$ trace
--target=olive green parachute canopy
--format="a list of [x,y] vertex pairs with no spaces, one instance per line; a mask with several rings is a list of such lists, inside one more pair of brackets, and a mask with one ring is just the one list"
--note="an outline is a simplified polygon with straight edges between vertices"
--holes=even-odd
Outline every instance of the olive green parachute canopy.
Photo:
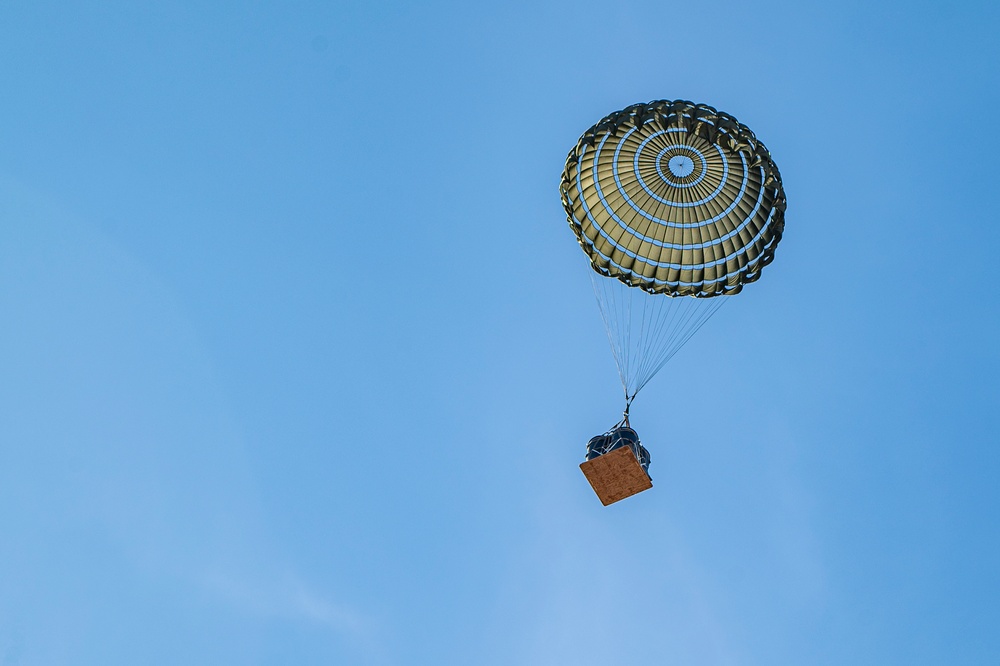
[[559,188],[570,225],[596,273],[590,275],[625,395],[626,409],[638,392],[728,299],[711,297],[736,294],[760,276],[762,268],[771,262],[783,232],[786,201],[778,170],[768,151],[750,130],[731,116],[706,105],[677,100],[637,104],[611,114],[586,131],[568,155]]
[[633,105],[610,115],[585,132],[567,158],[560,189],[569,222],[594,271],[650,293],[703,298],[738,293],[745,284],[757,280],[763,267],[770,263],[782,234],[786,202],[779,173],[766,147],[738,120],[709,106],[678,100]]

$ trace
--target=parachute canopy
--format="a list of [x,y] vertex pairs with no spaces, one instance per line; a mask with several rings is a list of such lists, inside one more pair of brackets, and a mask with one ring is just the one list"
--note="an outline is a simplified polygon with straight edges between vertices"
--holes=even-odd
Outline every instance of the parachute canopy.
[[748,128],[731,116],[706,105],[677,100],[633,105],[608,116],[585,132],[567,157],[560,190],[569,222],[594,271],[650,293],[704,298],[738,293],[744,284],[758,280],[762,268],[771,262],[784,227],[785,197],[778,170],[765,147]]

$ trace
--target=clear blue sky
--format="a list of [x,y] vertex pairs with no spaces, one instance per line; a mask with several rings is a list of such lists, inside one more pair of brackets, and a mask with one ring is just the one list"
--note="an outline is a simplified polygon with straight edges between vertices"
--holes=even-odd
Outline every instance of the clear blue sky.
[[[542,666],[555,664],[848,665],[1000,664],[1000,431],[997,183],[1000,10],[988,2],[776,3],[561,2],[453,3],[38,2],[0,1],[0,664],[278,664]],[[664,98],[708,102],[754,128],[781,167],[789,203],[785,238],[763,279],[730,302],[638,397],[633,421],[651,452],[654,490],[603,509],[578,469],[587,439],[618,420],[621,390],[580,253],[559,202],[558,183],[566,152],[592,122],[630,103]]]

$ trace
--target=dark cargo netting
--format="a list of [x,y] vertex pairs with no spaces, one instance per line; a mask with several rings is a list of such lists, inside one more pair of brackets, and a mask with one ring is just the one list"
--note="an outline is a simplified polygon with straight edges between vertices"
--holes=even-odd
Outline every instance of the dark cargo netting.
[[647,450],[641,445],[638,435],[632,428],[627,426],[618,425],[605,433],[592,438],[587,445],[586,459],[591,460],[623,446],[627,446],[632,449],[643,470],[648,475],[648,468],[650,464],[650,456]]

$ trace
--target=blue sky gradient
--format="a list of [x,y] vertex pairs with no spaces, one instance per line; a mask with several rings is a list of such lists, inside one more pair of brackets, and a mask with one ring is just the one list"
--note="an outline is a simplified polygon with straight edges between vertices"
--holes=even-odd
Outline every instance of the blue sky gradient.
[[[997,163],[1000,10],[992,3],[504,3],[67,3],[0,1],[0,564],[0,664],[258,664],[488,665],[609,664],[986,664],[1000,662],[1000,449]],[[785,238],[765,275],[720,311],[638,397],[632,423],[652,454],[653,490],[603,509],[578,469],[587,439],[619,419],[621,393],[582,255],[564,218],[557,187],[566,154],[586,127],[627,104],[665,98],[708,103],[739,118],[767,144],[781,170],[789,203]]]

